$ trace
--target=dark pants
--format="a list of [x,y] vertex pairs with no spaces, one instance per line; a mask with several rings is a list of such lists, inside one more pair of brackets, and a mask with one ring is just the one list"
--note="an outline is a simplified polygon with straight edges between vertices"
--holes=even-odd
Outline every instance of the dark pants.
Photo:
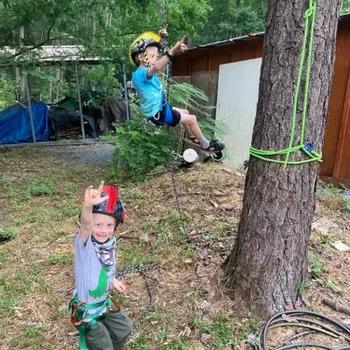
[[124,311],[120,311],[116,313],[108,312],[102,319],[97,322],[97,325],[86,334],[86,340],[87,346],[89,350],[118,350],[122,349],[128,338],[132,330],[132,322],[129,318]]

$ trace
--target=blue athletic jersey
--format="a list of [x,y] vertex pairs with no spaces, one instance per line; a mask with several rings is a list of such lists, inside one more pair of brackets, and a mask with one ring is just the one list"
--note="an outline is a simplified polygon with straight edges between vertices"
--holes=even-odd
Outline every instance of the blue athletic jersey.
[[155,72],[151,77],[147,77],[147,72],[149,68],[141,66],[133,72],[132,77],[132,82],[137,91],[140,98],[141,110],[144,115],[149,118],[157,114],[161,110],[162,106],[162,100],[163,92],[161,83],[159,77]]

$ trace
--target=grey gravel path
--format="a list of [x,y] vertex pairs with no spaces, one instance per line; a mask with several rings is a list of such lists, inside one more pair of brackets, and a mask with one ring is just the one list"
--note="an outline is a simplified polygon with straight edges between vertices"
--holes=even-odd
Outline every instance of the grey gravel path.
[[69,145],[52,147],[48,146],[41,149],[41,153],[50,155],[50,157],[57,157],[57,159],[71,161],[75,163],[97,165],[108,165],[112,159],[115,148],[116,147],[112,145],[107,143],[96,143],[92,144],[76,145],[73,146]]

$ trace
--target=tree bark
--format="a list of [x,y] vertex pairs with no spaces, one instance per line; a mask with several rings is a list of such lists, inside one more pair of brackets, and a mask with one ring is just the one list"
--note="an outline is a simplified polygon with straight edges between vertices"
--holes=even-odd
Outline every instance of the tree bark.
[[[298,297],[298,288],[307,276],[307,254],[309,237],[315,206],[315,190],[320,165],[316,162],[299,165],[290,165],[286,167],[251,157],[246,178],[242,212],[237,241],[224,267],[226,283],[234,300],[240,305],[254,313],[265,316],[284,309],[294,307]],[[266,150],[279,150],[287,148],[290,136],[293,96],[304,31],[304,13],[309,4],[309,0],[269,0],[267,21],[256,118],[252,138],[253,147]],[[310,88],[305,140],[311,142],[319,152],[322,147],[333,69],[338,15],[340,8],[340,0],[317,0],[317,6]],[[300,152],[294,156],[300,159],[305,158]],[[300,130],[300,120],[298,116],[297,135]],[[302,103],[299,103],[298,112],[301,116],[300,110]],[[299,141],[297,137],[295,144]]]

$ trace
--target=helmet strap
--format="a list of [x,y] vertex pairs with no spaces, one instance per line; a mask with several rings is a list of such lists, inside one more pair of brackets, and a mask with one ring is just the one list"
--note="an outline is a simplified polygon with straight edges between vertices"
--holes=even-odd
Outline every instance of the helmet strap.
[[147,54],[147,52],[145,51],[141,53],[141,60],[142,64],[146,66],[147,67],[149,67],[150,66],[149,61]]

